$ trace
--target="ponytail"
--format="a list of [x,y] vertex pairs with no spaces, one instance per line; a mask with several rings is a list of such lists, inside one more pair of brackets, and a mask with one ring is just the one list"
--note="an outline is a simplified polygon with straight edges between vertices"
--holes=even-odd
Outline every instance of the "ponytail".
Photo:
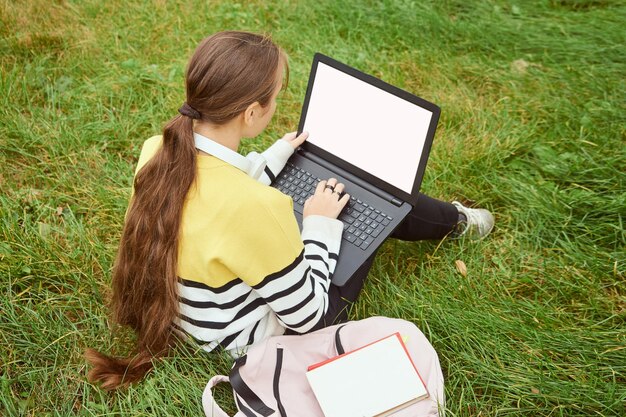
[[143,377],[152,367],[152,357],[146,352],[142,352],[131,358],[116,358],[110,357],[90,348],[87,348],[84,355],[87,361],[92,365],[92,369],[89,371],[88,378],[91,383],[101,382],[101,387],[106,390],[113,390],[140,381]]
[[137,173],[134,183],[134,192],[127,215],[114,269],[112,283],[113,289],[112,308],[114,321],[122,325],[129,325],[138,334],[133,356],[126,358],[112,358],[89,348],[85,353],[85,358],[93,367],[87,377],[92,382],[101,382],[104,389],[111,390],[140,380],[153,367],[153,359],[166,356],[175,339],[172,330],[172,321],[178,315],[177,280],[177,266],[178,237],[185,198],[195,179],[196,165],[196,151],[193,138],[193,120],[186,116],[177,116],[167,124],[164,130],[162,147],[150,161]]

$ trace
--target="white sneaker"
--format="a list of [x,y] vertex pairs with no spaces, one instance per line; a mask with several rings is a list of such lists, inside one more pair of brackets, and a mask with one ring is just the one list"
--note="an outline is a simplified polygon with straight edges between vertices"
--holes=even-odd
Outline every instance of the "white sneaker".
[[475,209],[466,207],[457,201],[453,201],[452,203],[457,209],[461,213],[465,216],[467,220],[458,224],[458,230],[454,233],[455,237],[460,237],[466,235],[473,239],[482,239],[488,235],[493,229],[495,221],[494,217],[488,210],[479,208]]

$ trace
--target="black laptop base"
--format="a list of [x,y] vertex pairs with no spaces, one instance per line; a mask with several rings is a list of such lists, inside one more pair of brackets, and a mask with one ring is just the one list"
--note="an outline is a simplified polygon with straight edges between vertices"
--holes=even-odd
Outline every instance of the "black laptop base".
[[[335,271],[331,279],[334,284],[340,286],[345,285],[362,264],[380,247],[385,240],[408,214],[412,208],[410,204],[396,201],[391,202],[391,198],[387,199],[370,191],[353,181],[349,180],[350,174],[342,172],[337,166],[330,169],[313,160],[315,156],[299,150],[290,158],[287,165],[272,184],[272,186],[291,196],[294,202],[294,210],[298,224],[302,229],[302,221],[303,203],[314,191],[319,179],[328,179],[332,177],[345,184],[345,192],[351,195],[351,200],[338,217],[344,224],[344,228],[339,258]],[[305,187],[299,189],[294,183]],[[305,173],[310,173],[310,177]]]

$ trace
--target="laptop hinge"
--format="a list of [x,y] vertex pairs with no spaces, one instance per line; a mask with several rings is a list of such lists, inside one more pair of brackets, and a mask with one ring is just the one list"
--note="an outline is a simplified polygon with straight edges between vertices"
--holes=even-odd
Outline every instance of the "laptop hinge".
[[340,176],[347,178],[352,182],[360,186],[368,191],[393,204],[399,207],[404,203],[394,196],[385,191],[373,186],[365,181],[359,178],[337,166],[331,164],[317,155],[300,148],[299,147],[298,152],[300,155],[309,159]]

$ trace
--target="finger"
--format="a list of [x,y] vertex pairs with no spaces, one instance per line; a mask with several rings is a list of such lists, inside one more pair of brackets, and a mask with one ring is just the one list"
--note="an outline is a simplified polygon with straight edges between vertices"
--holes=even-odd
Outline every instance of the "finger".
[[326,184],[327,186],[327,181],[325,180],[319,181],[316,187],[315,194],[322,194],[325,189]]
[[350,198],[350,196],[349,194],[345,194],[339,199],[339,203],[342,209],[345,205],[349,202]]
[[332,186],[334,189],[337,184],[337,182],[338,182],[336,178],[331,178],[327,180],[327,185]]
[[341,194],[344,190],[345,189],[345,185],[342,183],[337,183],[335,186],[335,191],[337,194]]
[[[299,136],[295,137],[292,141],[292,144],[295,146],[293,147],[297,147],[303,144],[306,139],[308,138],[309,134],[308,132],[302,132]],[[294,134],[296,133],[295,131]]]
[[297,132],[293,131],[295,132],[290,132],[285,134],[282,138],[288,141],[292,141],[296,138],[297,134]]
[[335,187],[337,183],[337,179],[333,178],[331,178],[327,181],[327,185],[325,188],[325,192],[329,193],[333,193],[335,191]]

